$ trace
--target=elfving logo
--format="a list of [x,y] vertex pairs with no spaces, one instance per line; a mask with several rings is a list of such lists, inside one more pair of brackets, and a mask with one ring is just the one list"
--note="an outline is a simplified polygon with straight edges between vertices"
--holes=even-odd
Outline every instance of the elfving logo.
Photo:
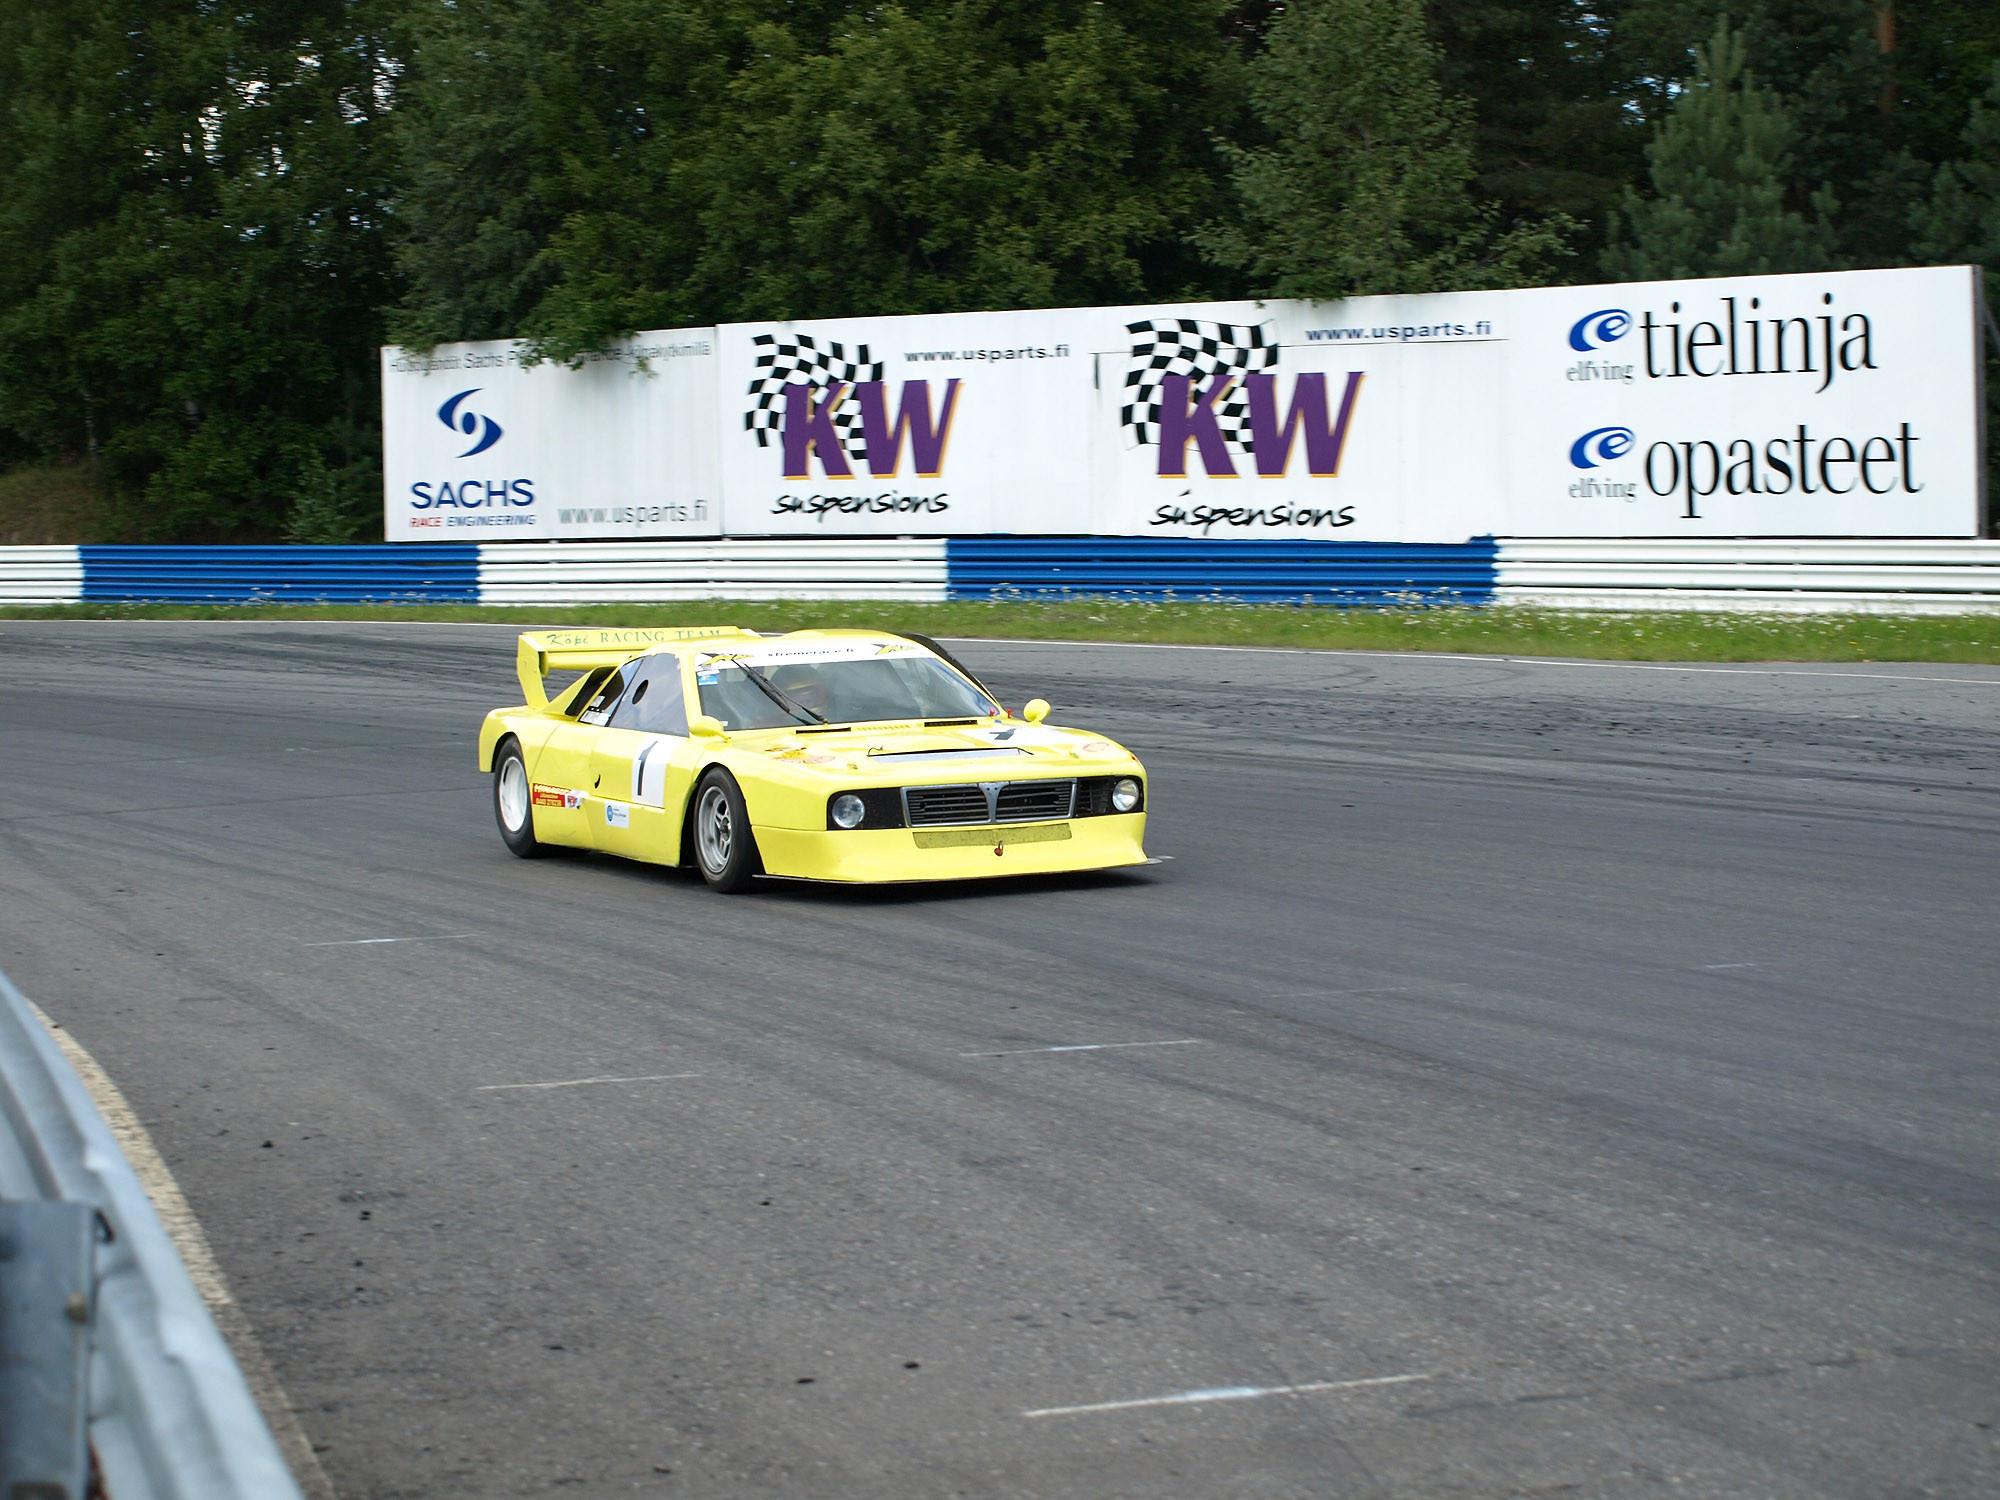
[[475,444],[458,457],[468,458],[487,451],[499,441],[503,434],[501,426],[490,417],[477,415],[469,411],[460,412],[461,403],[482,388],[472,388],[453,395],[440,406],[437,413],[439,421],[448,428],[469,437],[478,434]]
[[1569,333],[1568,342],[1573,349],[1580,352],[1589,352],[1622,338],[1632,328],[1632,317],[1624,309],[1602,309],[1586,315],[1574,324]]
[[1571,446],[1569,454],[1571,464],[1578,469],[1589,469],[1623,458],[1634,448],[1636,439],[1632,429],[1624,427],[1603,427],[1584,433]]

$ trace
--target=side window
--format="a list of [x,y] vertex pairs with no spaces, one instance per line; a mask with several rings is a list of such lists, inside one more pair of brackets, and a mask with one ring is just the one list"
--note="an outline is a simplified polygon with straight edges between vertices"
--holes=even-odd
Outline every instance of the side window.
[[688,721],[683,694],[681,662],[677,656],[664,655],[657,658],[649,690],[643,702],[638,703],[637,722],[634,727],[643,732],[682,737],[688,736]]
[[578,716],[579,722],[600,727],[605,724],[625,685],[626,673],[623,669],[612,672]]
[[560,705],[567,717],[575,718],[594,701],[600,688],[614,669],[607,667],[600,667],[579,675],[561,688],[550,691],[551,701]]
[[688,730],[682,691],[679,658],[671,654],[642,659],[630,688],[610,716],[608,726],[642,732],[686,737]]

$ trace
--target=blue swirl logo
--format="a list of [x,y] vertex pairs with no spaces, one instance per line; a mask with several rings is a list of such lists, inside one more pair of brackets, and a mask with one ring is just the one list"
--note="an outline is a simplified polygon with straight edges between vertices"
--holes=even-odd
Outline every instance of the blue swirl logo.
[[1580,352],[1588,352],[1622,338],[1632,325],[1632,320],[1628,312],[1622,309],[1609,308],[1593,312],[1578,320],[1571,328],[1568,341],[1571,347]]
[[474,445],[458,457],[465,458],[477,455],[491,448],[504,435],[501,426],[491,418],[460,410],[461,403],[482,388],[471,388],[454,395],[442,404],[437,413],[438,418],[446,427],[469,437],[478,434]]
[[1631,451],[1636,441],[1633,430],[1623,427],[1603,427],[1585,433],[1574,442],[1570,449],[1570,460],[1573,466],[1580,469],[1589,469],[1621,458]]

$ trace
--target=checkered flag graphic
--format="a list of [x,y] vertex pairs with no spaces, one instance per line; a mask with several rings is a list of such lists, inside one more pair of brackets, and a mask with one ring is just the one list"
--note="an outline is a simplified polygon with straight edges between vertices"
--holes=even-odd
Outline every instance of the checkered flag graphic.
[[[789,384],[806,384],[818,391],[833,383],[853,384],[884,379],[884,362],[870,362],[868,345],[855,346],[852,360],[842,342],[828,342],[822,347],[812,336],[802,334],[784,338],[768,334],[754,336],[757,374],[746,389],[754,404],[744,414],[744,430],[754,433],[759,447],[768,447],[781,431],[785,407],[784,388]],[[858,406],[849,391],[833,415],[833,423],[849,460],[857,464],[866,456]]]
[[1243,376],[1276,368],[1280,353],[1274,332],[1265,325],[1234,325],[1190,319],[1153,319],[1126,325],[1133,339],[1120,420],[1133,446],[1152,446],[1159,442],[1162,381],[1167,375],[1189,376],[1196,391],[1206,392],[1220,373],[1231,370],[1238,379],[1215,409],[1225,441],[1246,454],[1253,451]]

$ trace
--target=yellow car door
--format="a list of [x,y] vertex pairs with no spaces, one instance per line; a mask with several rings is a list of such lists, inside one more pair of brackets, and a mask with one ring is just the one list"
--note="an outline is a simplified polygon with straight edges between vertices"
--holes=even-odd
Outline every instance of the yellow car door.
[[611,672],[592,694],[575,721],[558,725],[530,765],[531,797],[536,837],[546,843],[587,848],[593,845],[589,799],[592,779],[591,754],[610,714],[622,694],[629,669]]
[[591,749],[588,808],[591,841],[603,851],[658,863],[678,863],[681,818],[695,759],[688,731],[682,663],[678,654],[661,653],[639,658],[627,667],[628,682]]

